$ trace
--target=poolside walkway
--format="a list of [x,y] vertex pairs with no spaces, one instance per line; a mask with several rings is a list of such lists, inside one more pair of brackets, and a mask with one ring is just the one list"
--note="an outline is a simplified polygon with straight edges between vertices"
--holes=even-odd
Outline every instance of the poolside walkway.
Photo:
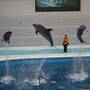
[[20,59],[24,58],[22,59],[27,58],[54,58],[58,57],[56,58],[60,57],[58,58],[63,57],[61,58],[66,57],[75,57],[86,56],[84,57],[89,56],[90,56],[90,45],[73,45],[68,47],[68,52],[66,53],[63,52],[63,47],[61,46],[50,47],[48,46],[39,46],[35,47],[37,46],[31,47],[11,47],[5,48],[7,47],[1,47],[0,50],[0,61],[7,60],[8,59],[9,60]]

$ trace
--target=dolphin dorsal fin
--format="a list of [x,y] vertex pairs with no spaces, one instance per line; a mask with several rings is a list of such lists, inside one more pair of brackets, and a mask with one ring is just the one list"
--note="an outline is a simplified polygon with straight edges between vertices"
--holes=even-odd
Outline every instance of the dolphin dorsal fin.
[[49,32],[53,30],[52,28],[49,28],[47,29]]

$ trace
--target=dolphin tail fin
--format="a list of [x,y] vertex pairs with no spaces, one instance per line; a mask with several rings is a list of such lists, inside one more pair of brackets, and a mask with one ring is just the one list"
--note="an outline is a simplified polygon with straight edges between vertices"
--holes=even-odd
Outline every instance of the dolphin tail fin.
[[54,46],[52,41],[51,43],[51,47],[53,47]]

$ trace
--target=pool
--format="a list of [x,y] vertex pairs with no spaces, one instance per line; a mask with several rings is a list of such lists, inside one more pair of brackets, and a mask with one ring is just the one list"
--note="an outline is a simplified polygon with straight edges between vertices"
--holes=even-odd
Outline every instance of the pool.
[[[22,48],[17,49],[15,48],[8,48],[7,52],[5,49],[1,49],[0,56],[1,59],[0,64],[0,90],[90,90],[90,60],[89,47],[88,47],[79,50],[79,49],[80,48],[70,48],[68,52],[69,53],[63,53],[63,49],[51,48],[52,49],[45,48],[47,49],[39,48],[40,49]],[[73,50],[78,50],[80,51],[78,53],[75,51]],[[43,53],[38,53],[38,52],[42,52]],[[31,52],[32,50],[33,52],[33,53]],[[85,52],[80,52],[83,51]],[[37,50],[37,54],[36,52]]]
[[[84,63],[84,69],[82,73],[80,72],[81,70],[74,72],[75,67],[74,66],[74,60],[76,60],[75,58],[69,57],[67,58],[49,58],[25,59],[21,59],[10,61],[8,62],[9,66],[9,73],[8,75],[13,77],[13,79],[9,82],[7,83],[8,79],[7,81],[4,80],[2,81],[3,77],[6,77],[7,73],[6,65],[5,61],[1,61],[0,64],[0,77],[2,82],[0,83],[0,90],[90,90],[90,61],[90,57],[83,57],[82,59]],[[75,75],[75,73],[80,73],[80,76],[77,77],[77,76],[73,79],[74,78],[70,77]],[[39,84],[39,73],[42,76],[40,80],[40,87]],[[79,67],[78,69],[80,69]]]

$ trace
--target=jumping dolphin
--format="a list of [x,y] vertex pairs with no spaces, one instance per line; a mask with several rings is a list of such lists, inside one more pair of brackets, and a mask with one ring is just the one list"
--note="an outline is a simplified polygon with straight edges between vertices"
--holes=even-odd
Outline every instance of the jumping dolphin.
[[51,28],[47,29],[43,26],[39,24],[33,24],[33,26],[34,26],[36,30],[36,34],[38,34],[38,32],[46,39],[50,42],[52,48],[53,45],[53,42],[50,32],[52,29]]
[[10,31],[6,32],[3,36],[3,41],[7,42],[5,43],[10,43],[10,38],[12,33],[13,32]]
[[77,33],[77,37],[81,44],[82,43],[86,43],[83,39],[82,37],[83,33],[86,28],[86,26],[84,25],[82,25],[78,28]]

